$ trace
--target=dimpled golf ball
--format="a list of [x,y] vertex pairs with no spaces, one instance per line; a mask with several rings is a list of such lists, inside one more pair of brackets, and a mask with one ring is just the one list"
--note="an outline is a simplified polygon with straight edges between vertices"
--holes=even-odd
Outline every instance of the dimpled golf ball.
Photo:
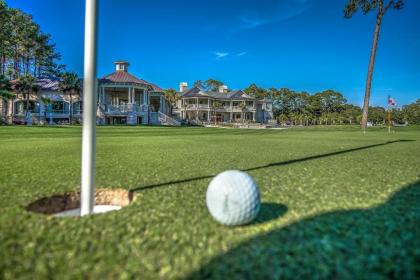
[[215,220],[224,225],[230,226],[234,226],[247,224],[254,220],[258,214],[260,207],[260,196],[258,187],[252,177],[246,173],[241,171],[232,170],[223,172],[213,178],[208,187],[206,195],[206,202],[209,212]]

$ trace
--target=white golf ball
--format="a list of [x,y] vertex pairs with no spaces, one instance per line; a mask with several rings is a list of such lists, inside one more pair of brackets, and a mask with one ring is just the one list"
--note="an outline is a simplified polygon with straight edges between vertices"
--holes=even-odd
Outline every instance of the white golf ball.
[[252,177],[246,173],[241,171],[232,170],[223,172],[213,178],[208,187],[206,195],[206,203],[209,211],[215,220],[224,225],[230,226],[243,225],[251,222],[258,214],[260,207],[260,196],[258,187]]

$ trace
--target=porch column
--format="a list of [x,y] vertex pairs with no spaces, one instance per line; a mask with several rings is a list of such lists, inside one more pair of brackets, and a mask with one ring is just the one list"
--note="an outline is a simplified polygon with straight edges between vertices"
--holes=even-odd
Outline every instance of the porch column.
[[102,87],[98,85],[97,92],[98,90],[98,100],[97,100],[99,104],[103,103],[103,87]]
[[210,109],[208,110],[207,121],[210,122]]
[[251,113],[253,114],[253,122],[257,121],[256,120],[255,117],[256,113],[255,112]]
[[12,100],[8,100],[6,105],[8,109],[7,115],[6,117],[8,124],[11,124],[12,123],[13,109],[13,104]]
[[101,87],[101,103],[105,104],[106,103],[105,88],[106,87]]
[[131,97],[131,88],[128,88],[128,103],[131,103],[132,98]]
[[104,87],[102,87],[102,99],[104,104],[106,104],[107,100],[106,95],[106,88]]
[[164,112],[164,106],[163,97],[164,96],[160,95],[160,106],[159,111]]

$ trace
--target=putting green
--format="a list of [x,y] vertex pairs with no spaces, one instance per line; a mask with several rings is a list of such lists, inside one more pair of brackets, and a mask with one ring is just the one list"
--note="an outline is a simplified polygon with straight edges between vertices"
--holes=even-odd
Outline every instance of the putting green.
[[[80,189],[81,127],[0,127],[0,278],[44,278],[53,275],[63,278],[130,278],[153,279],[222,277],[226,278],[352,278],[369,277],[414,278],[419,275],[420,241],[420,128],[400,128],[390,135],[386,129],[371,128],[364,136],[357,127],[337,127],[277,130],[248,130],[205,128],[121,127],[97,127],[97,186],[101,188],[124,188],[136,191],[138,197],[135,202],[119,211],[82,218],[57,218],[27,212],[24,207],[38,198]],[[261,190],[262,210],[255,223],[242,227],[230,228],[219,225],[209,215],[205,205],[205,194],[208,183],[214,175],[228,169],[245,170],[254,177]]]

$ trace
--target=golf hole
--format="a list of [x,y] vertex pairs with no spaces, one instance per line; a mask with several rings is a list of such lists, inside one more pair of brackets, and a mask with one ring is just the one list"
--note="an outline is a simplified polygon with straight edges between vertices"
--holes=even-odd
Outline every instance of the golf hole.
[[[80,216],[80,203],[81,197],[80,192],[71,192],[69,193],[61,194],[48,197],[42,198],[31,203],[25,209],[32,212],[50,215],[57,217],[73,217]],[[119,210],[128,205],[134,200],[134,193],[127,190],[121,189],[99,189],[95,191],[95,204],[93,214],[97,214],[102,213]]]

